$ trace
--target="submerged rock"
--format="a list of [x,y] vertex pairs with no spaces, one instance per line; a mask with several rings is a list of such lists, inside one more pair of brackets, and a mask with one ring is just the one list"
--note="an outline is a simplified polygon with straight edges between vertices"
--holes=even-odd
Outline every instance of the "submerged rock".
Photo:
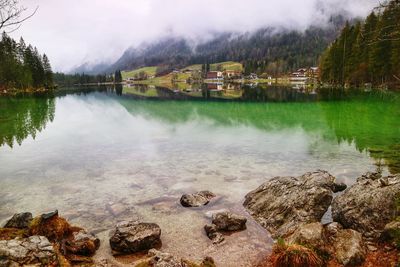
[[364,260],[366,256],[366,247],[363,241],[362,235],[358,232],[351,229],[342,230],[336,235],[334,245],[333,243],[335,254],[336,252],[336,257],[337,261],[345,266],[355,266],[361,264]]
[[213,241],[213,244],[217,244],[222,243],[225,239],[223,235],[219,232],[216,226],[217,225],[212,224],[208,224],[204,226],[204,229],[206,233],[208,238]]
[[172,255],[168,253],[164,253],[155,249],[150,249],[152,250],[149,250],[148,254],[150,257],[149,261],[148,259],[149,266],[158,267],[182,267],[181,262],[181,261],[176,258]]
[[28,238],[8,240],[0,240],[0,252],[1,266],[25,266],[29,265],[42,266],[50,266],[54,264],[55,267],[58,262],[56,254],[51,244],[47,238],[43,236],[32,236]]
[[122,222],[116,226],[116,228],[110,240],[110,245],[114,252],[126,254],[133,253],[150,249],[154,248],[161,245],[161,229],[157,224],[151,223],[127,222]]
[[4,226],[4,228],[14,228],[21,229],[28,228],[31,221],[32,221],[33,217],[32,218],[32,213],[28,212],[23,212],[25,213],[20,213],[14,214],[12,218],[9,220],[7,222]]
[[275,177],[263,184],[255,190],[247,194],[245,198],[244,206],[255,219],[258,222],[264,227],[271,232],[274,237],[289,235],[300,225],[315,222],[319,222],[331,204],[333,197],[333,191],[336,191],[340,186],[336,183],[336,179],[326,171],[319,171],[307,173],[298,177]]
[[[332,212],[333,220],[339,222],[346,228],[350,228],[359,231],[368,239],[378,239],[384,231],[386,225],[395,220],[397,208],[396,203],[396,199],[400,197],[400,175],[395,176],[381,177],[380,174],[369,173],[357,179],[356,183],[348,189],[341,195],[335,198],[332,203]],[[386,181],[383,184],[381,181],[382,179]]]
[[221,212],[214,214],[212,217],[212,223],[216,226],[217,230],[222,231],[236,231],[245,230],[246,226],[247,218],[243,216],[234,214],[230,212]]
[[235,231],[246,230],[246,225],[247,219],[246,217],[234,214],[228,211],[223,211],[221,212],[213,213],[212,218],[212,224],[204,225],[204,229],[208,237],[208,238],[212,240],[214,244],[218,244],[224,241],[225,239],[221,231],[225,232],[228,231]]
[[208,204],[212,198],[216,197],[216,195],[209,191],[202,191],[192,194],[185,194],[181,196],[180,203],[185,207],[198,207],[203,206]]
[[216,267],[214,261],[211,257],[207,257],[203,259],[203,260],[199,265],[191,261],[183,259],[180,260],[171,254],[162,252],[155,249],[150,249],[148,253],[149,258],[135,265],[137,267]]
[[86,232],[86,231],[82,230],[80,231],[72,234],[72,238],[66,241],[66,248],[69,253],[86,256],[92,256],[100,246],[100,240],[95,236]]
[[106,209],[115,217],[117,217],[124,213],[128,211],[128,206],[123,203],[109,203],[106,205]]

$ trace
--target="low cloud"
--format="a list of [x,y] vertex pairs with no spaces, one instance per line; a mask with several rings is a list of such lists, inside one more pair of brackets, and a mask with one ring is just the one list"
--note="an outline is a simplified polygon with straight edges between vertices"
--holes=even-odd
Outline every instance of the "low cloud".
[[302,30],[311,25],[323,25],[331,14],[345,12],[354,17],[367,15],[379,1],[371,0],[304,0],[300,1],[286,0],[219,0],[167,0],[82,0],[78,1],[56,0],[23,0],[23,5],[31,10],[39,5],[39,10],[35,16],[23,24],[20,29],[12,34],[16,39],[23,35],[26,41],[38,47],[40,51],[48,54],[55,70],[66,71],[85,62],[97,63],[114,61],[126,48],[167,36],[183,36],[198,40],[204,40],[214,33],[227,31],[238,32],[252,31],[267,26]]

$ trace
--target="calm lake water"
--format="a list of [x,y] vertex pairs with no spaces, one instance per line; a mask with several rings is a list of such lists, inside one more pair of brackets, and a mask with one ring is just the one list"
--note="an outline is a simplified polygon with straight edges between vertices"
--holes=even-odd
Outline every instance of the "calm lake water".
[[[197,97],[178,94],[164,88],[118,88],[114,90],[92,90],[57,93],[51,96],[0,97],[0,224],[16,212],[29,211],[37,214],[56,209],[74,224],[82,226],[98,234],[103,242],[97,258],[111,258],[108,243],[109,230],[120,220],[131,219],[158,223],[162,229],[163,251],[171,252],[181,257],[196,259],[207,255],[214,257],[218,266],[251,266],[270,251],[272,241],[267,233],[249,218],[248,230],[228,236],[225,244],[213,246],[204,233],[203,226],[210,222],[209,211],[227,209],[247,216],[241,205],[246,194],[271,177],[285,175],[298,175],[318,169],[326,170],[348,184],[352,184],[358,176],[368,171],[380,170],[386,174],[400,172],[400,95],[393,93],[371,92],[341,92],[328,90],[320,93],[299,91],[288,88],[248,88],[235,92],[199,92]],[[211,190],[220,197],[205,208],[186,209],[179,205],[179,196],[200,190]],[[120,258],[112,261],[122,264],[130,263],[132,258]],[[147,94],[147,90],[155,90],[156,93]]]

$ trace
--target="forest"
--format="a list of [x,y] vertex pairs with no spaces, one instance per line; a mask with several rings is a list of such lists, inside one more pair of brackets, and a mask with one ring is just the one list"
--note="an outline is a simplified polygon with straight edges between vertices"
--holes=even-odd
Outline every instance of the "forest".
[[84,65],[76,70],[77,72],[100,73],[105,71],[112,72],[118,69],[130,70],[145,66],[169,66],[169,68],[181,68],[193,64],[214,63],[228,61],[241,62],[245,67],[246,73],[254,72],[260,74],[265,72],[273,74],[279,74],[286,73],[305,66],[316,66],[321,55],[328,46],[338,35],[346,20],[343,16],[330,17],[329,23],[323,27],[312,26],[303,32],[284,29],[264,28],[251,33],[238,34],[230,33],[218,34],[206,42],[195,45],[189,40],[182,38],[168,38],[136,48],[128,49],[113,65],[106,69],[99,65],[90,70],[86,69]]
[[4,32],[2,35],[0,42],[0,89],[5,89],[12,88],[16,89],[43,88],[51,88],[53,85],[53,72],[48,57],[44,54],[40,54],[37,48],[29,44],[27,45],[22,38],[17,42],[10,37]]
[[329,47],[322,56],[320,65],[321,69],[321,81],[329,84],[359,86],[367,84],[371,84],[375,86],[385,86],[392,87],[400,85],[400,0],[393,0],[378,7],[368,16],[364,22],[358,22],[352,25],[348,22],[343,29],[340,35]]

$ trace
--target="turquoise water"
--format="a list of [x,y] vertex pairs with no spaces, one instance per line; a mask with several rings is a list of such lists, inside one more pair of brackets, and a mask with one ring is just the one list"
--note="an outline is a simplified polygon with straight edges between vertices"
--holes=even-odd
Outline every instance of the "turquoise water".
[[[361,173],[378,170],[386,173],[400,173],[400,100],[397,94],[376,92],[338,93],[330,91],[318,94],[308,94],[289,90],[253,91],[249,89],[239,101],[151,100],[138,100],[135,96],[100,90],[58,94],[50,96],[2,97],[0,104],[0,223],[16,212],[27,211],[38,213],[56,209],[73,223],[95,231],[103,241],[98,257],[110,257],[107,241],[109,231],[117,221],[128,219],[157,222],[162,227],[163,249],[182,257],[197,258],[207,255],[214,257],[220,266],[250,266],[269,252],[272,242],[269,235],[249,218],[248,230],[228,236],[225,245],[213,246],[203,232],[203,226],[210,221],[207,212],[211,210],[228,209],[246,215],[241,205],[244,195],[271,177],[282,175],[298,175],[318,169],[327,170],[341,180],[351,185]],[[197,190],[211,190],[219,196],[218,200],[202,209],[184,209],[177,203],[181,194]],[[117,259],[116,264],[128,263],[130,259]]]

